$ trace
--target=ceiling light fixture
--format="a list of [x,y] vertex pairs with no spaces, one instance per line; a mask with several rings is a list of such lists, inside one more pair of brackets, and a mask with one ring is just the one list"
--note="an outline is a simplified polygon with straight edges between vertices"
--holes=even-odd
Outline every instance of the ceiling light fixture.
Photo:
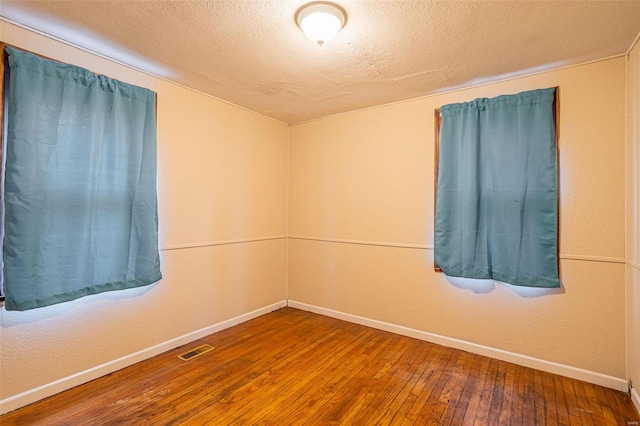
[[309,39],[321,46],[326,42],[332,39],[343,27],[346,21],[346,12],[339,6],[333,3],[321,1],[317,1],[302,6],[296,13],[296,21],[299,27]]

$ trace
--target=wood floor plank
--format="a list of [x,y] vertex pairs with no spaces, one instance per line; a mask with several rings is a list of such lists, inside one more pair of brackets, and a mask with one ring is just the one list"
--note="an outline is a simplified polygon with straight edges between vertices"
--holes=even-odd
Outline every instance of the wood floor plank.
[[340,398],[344,399],[346,403],[354,400],[353,395],[348,392],[354,384],[358,382],[360,378],[366,377],[379,366],[383,359],[382,354],[391,347],[396,339],[384,339],[379,341],[379,347],[375,347],[370,351],[361,354],[355,358],[355,364],[352,364],[347,372],[339,371],[334,381],[328,386],[323,387],[314,397],[315,405],[309,409],[309,415],[306,423],[313,424],[314,419],[320,418],[337,409],[335,405],[340,404]]
[[562,377],[560,379],[563,392],[565,397],[566,405],[567,410],[569,415],[569,422],[571,426],[579,426],[583,424],[582,414],[578,406],[578,398],[575,391],[572,381]]
[[490,407],[488,417],[490,420],[495,419],[499,419],[503,409],[502,407],[505,402],[505,396],[507,367],[507,363],[501,363],[497,363],[496,381],[492,390]]
[[525,386],[530,386],[531,392],[535,395],[532,402],[533,409],[528,409],[526,403],[524,408],[527,412],[523,414],[525,420],[527,420],[527,413],[532,417],[528,422],[530,424],[544,424],[544,420],[546,415],[546,410],[544,398],[544,387],[541,376],[538,371],[531,369],[526,369],[524,380],[525,382]]
[[581,382],[576,381],[571,383],[572,385],[576,396],[577,406],[575,409],[579,414],[581,419],[581,424],[591,426],[596,425],[596,422],[594,418],[593,412],[590,408],[587,400],[584,388]]
[[457,351],[453,351],[451,356],[446,364],[441,365],[438,379],[433,386],[433,389],[429,391],[429,396],[424,403],[417,416],[414,424],[426,424],[435,421],[439,413],[439,404],[446,395],[444,395],[446,386],[450,384],[456,363],[461,355],[461,352]]
[[469,365],[474,356],[467,352],[461,352],[454,366],[452,376],[442,392],[428,422],[432,424],[452,424],[454,414],[459,401],[470,373]]
[[[324,356],[327,352],[326,346],[323,350],[323,344],[334,336],[334,333],[330,333],[313,342],[306,342],[304,348],[298,347],[292,342],[287,342],[287,350],[297,353],[297,358],[293,359],[280,353],[275,356],[271,355],[271,361],[267,356],[263,362],[254,362],[253,366],[244,373],[251,372],[249,376],[235,382],[233,387],[227,388],[209,402],[206,410],[191,419],[196,422],[205,418],[207,412],[214,412],[227,406],[235,406],[242,407],[245,412],[255,407],[254,394],[261,389],[267,389],[273,392],[274,386],[284,380],[285,375],[298,372],[305,368],[309,362],[305,355],[309,352],[314,352],[319,356]],[[242,414],[242,409],[232,412],[228,411],[217,417],[220,422],[224,422],[232,416],[238,416]],[[281,367],[286,366],[289,371],[285,371]],[[180,407],[186,412],[185,407]]]
[[[293,424],[301,411],[310,415],[322,406],[334,393],[340,383],[346,382],[346,378],[350,376],[367,360],[363,357],[357,356],[356,352],[365,353],[375,356],[368,349],[377,346],[375,341],[371,340],[374,335],[370,333],[363,335],[363,340],[357,345],[351,345],[344,354],[338,353],[329,365],[320,372],[321,373],[297,392],[291,395],[287,404],[273,418],[275,424]],[[378,345],[382,348],[383,344],[378,341]]]
[[549,383],[549,389],[545,388],[545,396],[555,394],[554,404],[545,405],[547,423],[551,422],[555,417],[560,425],[567,426],[571,425],[571,417],[569,413],[569,408],[565,394],[562,377],[558,376],[554,376],[538,371],[535,374],[542,376],[545,383]]
[[616,419],[622,418],[625,425],[631,425],[638,424],[638,411],[636,411],[630,396],[628,393],[616,393],[606,392],[607,388],[602,388],[605,392],[610,405],[616,414]]
[[487,373],[491,359],[487,357],[477,356],[474,363],[473,362],[471,375],[474,380],[470,381],[466,393],[467,397],[464,405],[460,407],[460,410],[464,410],[464,414],[460,423],[458,424],[472,425],[474,422],[478,413],[479,406],[487,378]]
[[481,398],[477,408],[476,415],[473,424],[476,425],[484,425],[489,424],[489,413],[491,409],[491,405],[494,387],[496,386],[498,373],[498,367],[500,363],[498,360],[490,359],[488,369],[485,378],[484,387],[482,390],[480,397]]
[[[280,387],[275,387],[276,393],[268,405],[263,404],[262,408],[246,419],[247,423],[260,422],[263,418],[275,419],[279,416],[295,416],[299,412],[297,408],[303,406],[307,402],[305,398],[321,387],[331,378],[328,373],[330,372],[334,374],[341,369],[346,367],[340,357],[356,345],[364,343],[365,335],[362,335],[359,340],[352,342],[347,342],[342,346],[335,345],[330,348],[326,358],[320,363],[316,363],[308,368],[304,367],[299,371],[297,375]],[[287,407],[283,409],[276,409],[276,407]],[[352,364],[352,369],[356,364]],[[338,381],[333,381],[334,385]]]
[[355,424],[388,424],[400,405],[404,402],[408,393],[420,376],[420,367],[424,367],[423,361],[430,351],[430,347],[421,345],[417,347],[412,344],[404,354],[402,358],[397,361],[386,377],[380,379],[369,391],[367,403],[346,417],[346,421]]
[[429,355],[424,361],[425,367],[421,375],[408,393],[407,397],[392,418],[393,423],[400,424],[413,424],[418,414],[422,408],[432,389],[442,371],[440,367],[446,363],[455,351],[437,345],[433,345],[428,354]]
[[391,341],[380,354],[378,357],[367,360],[357,374],[349,379],[314,415],[309,418],[309,424],[339,424],[358,403],[360,399],[368,394],[370,386],[376,383],[376,382],[404,352],[405,348],[402,343],[403,339],[392,338]]
[[499,424],[521,424],[521,419],[513,418],[512,408],[511,404],[516,397],[514,390],[516,369],[514,364],[507,364],[504,375],[504,383],[502,387],[502,394],[503,402],[499,417]]
[[[304,353],[299,353],[295,359],[272,366],[266,381],[254,383],[248,389],[251,404],[242,414],[237,413],[232,416],[238,421],[247,424],[253,424],[273,411],[274,407],[286,402],[289,398],[294,397],[298,390],[328,368],[330,356],[342,347],[355,344],[356,340],[351,340],[355,335],[350,333],[348,342],[346,336],[342,336],[336,345],[324,345],[325,341],[319,341],[312,351],[308,351]],[[266,398],[261,394],[259,400],[253,397],[262,389],[269,389],[270,396]],[[219,422],[224,422],[232,419],[227,417],[218,417]]]
[[[628,394],[481,356],[290,308],[284,308],[196,341],[0,417],[2,425],[197,425],[326,425],[330,424],[359,425],[473,425],[628,425],[639,420]],[[215,350],[187,362],[178,359],[177,355],[206,342]]]
[[371,424],[388,424],[393,422],[396,417],[400,412],[401,407],[405,404],[414,390],[419,380],[423,375],[429,364],[424,360],[429,358],[434,349],[434,346],[425,346],[421,348],[421,352],[417,353],[414,360],[406,371],[401,375],[405,376],[398,379],[394,387],[394,394],[387,398],[388,402],[382,401],[378,409],[375,409],[370,417],[367,421]]

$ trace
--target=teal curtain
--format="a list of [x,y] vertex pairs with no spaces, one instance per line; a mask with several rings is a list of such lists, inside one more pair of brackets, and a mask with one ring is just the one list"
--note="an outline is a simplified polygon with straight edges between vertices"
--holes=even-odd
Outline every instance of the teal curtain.
[[161,279],[158,240],[156,179],[156,143],[155,92],[104,77],[78,67],[43,59],[27,52],[7,48],[9,70],[4,201],[5,213],[3,245],[5,304],[7,310],[25,310],[72,300],[86,295],[147,285]]
[[556,139],[554,113],[555,88],[532,91],[489,99],[484,98],[465,103],[445,105],[441,109],[442,122],[436,204],[435,247],[435,263],[449,276],[497,280],[515,285],[547,288],[560,286],[557,259],[557,206]]

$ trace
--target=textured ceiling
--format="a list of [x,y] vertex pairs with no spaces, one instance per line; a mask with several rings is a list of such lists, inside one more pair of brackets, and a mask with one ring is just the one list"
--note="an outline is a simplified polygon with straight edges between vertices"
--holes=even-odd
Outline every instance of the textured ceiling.
[[294,22],[295,11],[306,1],[290,0],[77,1],[23,1],[1,0],[0,15],[14,22],[28,26],[286,123],[294,123],[338,113],[431,94],[454,88],[625,53],[640,30],[640,1],[551,1],[464,1],[336,0],[348,13],[346,26],[332,41],[320,47],[305,38]]

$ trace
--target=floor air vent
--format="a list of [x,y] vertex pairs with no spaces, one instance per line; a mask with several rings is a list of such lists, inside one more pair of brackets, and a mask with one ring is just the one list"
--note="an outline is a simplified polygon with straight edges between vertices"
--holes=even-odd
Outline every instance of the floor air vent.
[[207,344],[205,344],[180,355],[177,357],[185,361],[187,361],[201,355],[214,349],[215,348]]

